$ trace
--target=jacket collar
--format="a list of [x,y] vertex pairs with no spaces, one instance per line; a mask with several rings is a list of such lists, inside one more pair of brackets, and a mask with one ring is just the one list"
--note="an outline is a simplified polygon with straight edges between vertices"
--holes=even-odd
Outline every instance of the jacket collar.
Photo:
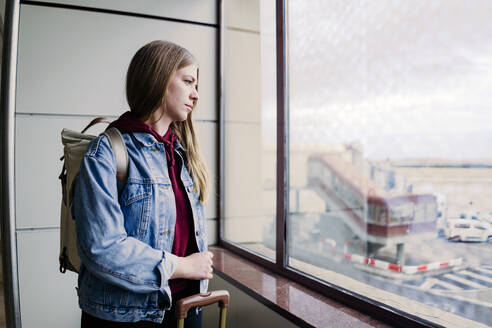
[[[155,137],[152,134],[144,132],[132,132],[136,140],[144,146],[148,147],[152,146],[156,144],[164,144],[161,142],[157,141]],[[181,150],[186,151],[186,149],[180,144],[179,140],[176,140],[173,145],[175,150]]]

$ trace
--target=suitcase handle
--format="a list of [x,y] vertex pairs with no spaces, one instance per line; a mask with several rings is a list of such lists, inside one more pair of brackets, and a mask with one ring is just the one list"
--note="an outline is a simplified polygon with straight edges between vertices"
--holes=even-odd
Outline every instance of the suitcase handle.
[[204,306],[219,302],[219,306],[222,310],[229,306],[229,300],[230,296],[228,290],[219,290],[213,291],[207,293],[203,293],[197,294],[184,298],[180,300],[176,303],[176,319],[183,319],[187,317],[187,314],[190,308],[200,306]]

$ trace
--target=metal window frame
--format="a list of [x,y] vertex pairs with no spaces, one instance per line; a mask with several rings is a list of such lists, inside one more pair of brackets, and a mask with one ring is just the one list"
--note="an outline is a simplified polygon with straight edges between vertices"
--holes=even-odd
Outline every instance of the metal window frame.
[[15,116],[17,56],[20,6],[20,2],[15,0],[7,0],[5,9],[4,38],[2,53],[2,83],[1,88],[2,130],[0,146],[1,166],[1,206],[2,214],[1,223],[2,245],[2,267],[4,279],[4,292],[6,321],[7,327],[21,327],[19,288],[17,266],[17,252],[15,228],[15,183],[14,176]]
[[286,240],[286,220],[288,216],[289,192],[289,163],[288,154],[289,146],[288,121],[289,117],[288,84],[287,0],[276,0],[276,49],[277,121],[277,177],[276,250],[276,257],[274,261],[246,249],[238,244],[225,239],[223,235],[224,214],[225,204],[223,195],[225,194],[225,163],[225,96],[225,49],[225,33],[224,0],[219,1],[219,27],[218,31],[219,47],[219,70],[218,74],[219,98],[219,146],[218,165],[219,171],[218,212],[219,246],[229,250],[280,275],[286,277],[341,303],[389,324],[401,327],[441,327],[441,326],[388,305],[359,294],[355,292],[312,277],[287,265]]

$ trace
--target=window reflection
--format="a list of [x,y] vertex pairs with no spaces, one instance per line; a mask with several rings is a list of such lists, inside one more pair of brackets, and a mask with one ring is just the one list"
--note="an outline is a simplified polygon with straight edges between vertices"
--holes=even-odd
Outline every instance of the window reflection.
[[290,0],[289,5],[288,33],[289,37],[289,120],[290,214],[287,219],[287,242],[289,265],[321,279],[439,324],[453,323],[464,326],[491,325],[492,293],[492,184],[492,93],[492,24],[488,16],[492,9],[491,1],[451,2],[442,0],[428,1],[312,1]]
[[275,1],[224,1],[225,26],[224,41],[225,118],[224,127],[225,132],[224,177],[225,187],[221,196],[224,201],[224,211],[221,224],[221,237],[229,242],[270,259],[275,259],[276,231],[276,132],[275,15]]

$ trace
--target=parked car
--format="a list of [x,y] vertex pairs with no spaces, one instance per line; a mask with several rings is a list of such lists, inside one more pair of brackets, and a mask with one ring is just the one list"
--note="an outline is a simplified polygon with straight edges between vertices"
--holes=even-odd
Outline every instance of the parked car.
[[490,225],[492,228],[492,217],[487,217],[482,220],[483,221],[484,221]]
[[449,240],[456,241],[469,241],[488,242],[492,243],[492,226],[486,222],[483,222],[479,220],[467,219],[454,219],[450,220],[447,220],[444,232],[445,237]]

